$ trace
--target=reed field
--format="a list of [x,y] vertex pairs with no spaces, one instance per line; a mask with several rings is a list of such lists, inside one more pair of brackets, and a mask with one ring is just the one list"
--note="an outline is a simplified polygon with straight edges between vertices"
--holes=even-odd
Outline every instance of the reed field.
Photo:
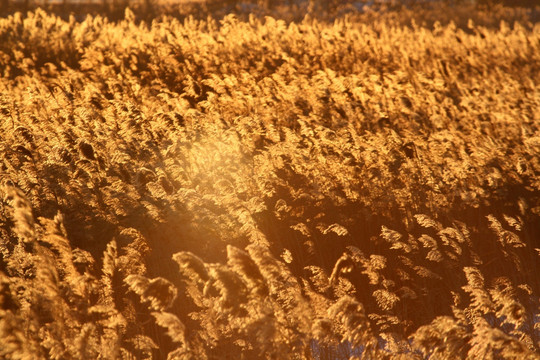
[[284,5],[262,12],[174,16],[169,13],[149,20],[127,8],[119,20],[97,14],[82,17],[37,9],[0,16],[0,359],[315,359],[319,360],[364,359],[527,359],[540,359],[540,57],[540,9],[453,5],[416,8],[325,8],[332,16],[312,8],[307,16],[298,17]]

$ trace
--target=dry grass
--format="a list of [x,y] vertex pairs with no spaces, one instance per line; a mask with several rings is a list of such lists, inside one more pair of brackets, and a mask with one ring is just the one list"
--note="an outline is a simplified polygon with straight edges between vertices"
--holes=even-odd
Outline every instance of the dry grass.
[[[540,349],[540,226],[540,27],[515,10],[470,11],[471,21],[447,23],[455,8],[442,13],[393,13],[337,17],[332,23],[309,18],[291,23],[271,18],[228,16],[220,20],[165,17],[150,24],[138,21],[130,10],[119,23],[99,16],[65,21],[42,11],[0,18],[0,357],[8,359],[374,359],[536,359]],[[500,19],[523,19],[512,24]]]

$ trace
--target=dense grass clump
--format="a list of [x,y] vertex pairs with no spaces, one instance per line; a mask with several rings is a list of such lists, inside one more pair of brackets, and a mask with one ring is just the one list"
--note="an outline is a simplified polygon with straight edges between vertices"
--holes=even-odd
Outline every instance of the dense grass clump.
[[228,15],[220,20],[164,17],[150,23],[138,20],[131,10],[118,22],[99,16],[63,19],[42,10],[0,18],[0,357],[8,359],[382,359],[537,359],[540,346],[540,26],[525,19],[526,12],[498,8],[487,17],[485,10],[469,12],[470,21],[449,21],[461,8],[452,6],[444,13],[426,12],[423,20],[409,10],[356,14],[336,12],[331,22],[309,16],[298,22],[271,17]]

